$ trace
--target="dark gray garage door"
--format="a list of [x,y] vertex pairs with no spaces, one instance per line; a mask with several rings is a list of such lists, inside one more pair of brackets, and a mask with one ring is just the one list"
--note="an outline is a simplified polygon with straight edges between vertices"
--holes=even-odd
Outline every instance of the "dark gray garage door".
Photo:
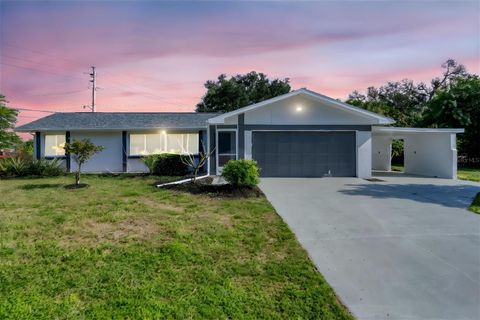
[[252,157],[257,161],[261,171],[261,176],[266,177],[321,177],[329,173],[333,176],[356,176],[355,132],[266,132],[259,131],[253,133]]

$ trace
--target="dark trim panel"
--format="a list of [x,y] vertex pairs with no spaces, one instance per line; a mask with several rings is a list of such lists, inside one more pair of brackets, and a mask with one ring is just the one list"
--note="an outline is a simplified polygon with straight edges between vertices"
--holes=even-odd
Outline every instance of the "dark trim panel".
[[233,124],[234,125],[217,125],[215,126],[219,129],[237,129],[237,125]]
[[36,159],[40,159],[41,157],[41,133],[39,132],[35,132],[35,155]]
[[56,159],[61,160],[65,160],[68,158],[65,156],[47,156],[43,158],[46,160],[54,160]]
[[127,131],[122,131],[122,164],[123,172],[127,172],[127,166],[128,162],[127,157],[128,156],[127,149]]
[[[70,172],[71,168],[71,158],[69,153],[67,153],[65,154],[66,162],[66,172]],[[71,135],[70,131],[66,131],[66,135],[65,140],[66,138],[66,143],[70,143],[71,141]]]
[[269,131],[267,130],[273,131],[280,130],[285,131],[292,130],[297,130],[301,131],[302,130],[310,131],[319,130],[335,130],[358,131],[371,131],[371,125],[248,125],[248,124],[244,126],[246,130],[264,130]]
[[237,158],[240,159],[244,159],[245,151],[244,153],[245,147],[245,132],[244,117],[245,117],[244,113],[238,115],[238,137],[237,135],[238,143],[238,151]]
[[[215,149],[216,147],[216,127],[215,125],[211,125],[209,126],[210,132],[209,137],[208,142],[209,140],[209,149],[210,151]],[[215,175],[216,173],[216,152],[213,152],[209,159],[210,169],[210,175]]]

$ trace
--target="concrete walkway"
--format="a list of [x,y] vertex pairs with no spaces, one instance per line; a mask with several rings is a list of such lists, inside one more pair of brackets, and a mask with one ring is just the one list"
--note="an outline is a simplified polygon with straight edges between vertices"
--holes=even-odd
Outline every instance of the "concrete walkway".
[[480,216],[465,210],[476,193],[480,191],[480,184],[461,181],[425,178],[385,176],[380,178],[384,182],[372,182],[355,178],[262,178],[260,186],[279,214],[291,228],[318,268],[342,300],[358,319],[435,319],[480,320]]

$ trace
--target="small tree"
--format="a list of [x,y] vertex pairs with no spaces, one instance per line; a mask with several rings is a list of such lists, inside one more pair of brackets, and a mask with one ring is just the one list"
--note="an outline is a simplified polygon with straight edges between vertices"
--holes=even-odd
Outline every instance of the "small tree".
[[64,149],[66,154],[72,155],[74,159],[78,166],[77,170],[75,174],[75,184],[77,187],[80,183],[81,166],[87,161],[95,154],[104,150],[104,146],[98,146],[93,143],[88,139],[84,139],[80,140],[75,140],[71,143],[65,143]]
[[0,94],[0,149],[7,149],[16,147],[17,145],[21,143],[21,138],[12,130],[15,126],[16,120],[18,114],[17,110],[7,107],[7,101],[4,95]]
[[198,173],[202,167],[206,164],[208,160],[214,152],[216,148],[214,148],[208,152],[206,150],[205,152],[206,148],[202,140],[202,150],[204,151],[200,151],[198,155],[198,161],[196,161],[195,157],[193,154],[189,153],[184,157],[181,158],[182,162],[187,166],[191,168],[192,168],[193,173],[192,182],[195,183],[197,179]]

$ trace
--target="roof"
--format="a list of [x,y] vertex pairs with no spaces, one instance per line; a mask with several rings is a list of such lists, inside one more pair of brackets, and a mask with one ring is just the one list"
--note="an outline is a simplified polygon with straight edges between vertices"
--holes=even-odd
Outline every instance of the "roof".
[[387,134],[392,134],[399,133],[397,134],[408,133],[464,133],[464,129],[460,128],[418,128],[398,127],[372,127],[372,132],[376,133]]
[[361,116],[367,117],[376,120],[378,124],[391,124],[395,122],[395,120],[367,110],[360,108],[354,106],[320,94],[305,88],[301,88],[279,96],[254,104],[223,114],[219,115],[208,120],[209,124],[223,124],[226,118],[250,111],[272,103],[286,99],[298,95],[305,95],[327,104],[332,107],[344,110],[345,111],[355,113]]
[[143,113],[109,112],[76,112],[72,113],[56,113],[18,127],[14,130],[20,132],[45,131],[57,131],[74,130],[78,131],[85,130],[117,130],[148,129],[157,129],[161,128],[168,129],[194,129],[207,127],[207,120],[220,114],[217,113],[196,113],[192,112],[188,113],[159,112]]

